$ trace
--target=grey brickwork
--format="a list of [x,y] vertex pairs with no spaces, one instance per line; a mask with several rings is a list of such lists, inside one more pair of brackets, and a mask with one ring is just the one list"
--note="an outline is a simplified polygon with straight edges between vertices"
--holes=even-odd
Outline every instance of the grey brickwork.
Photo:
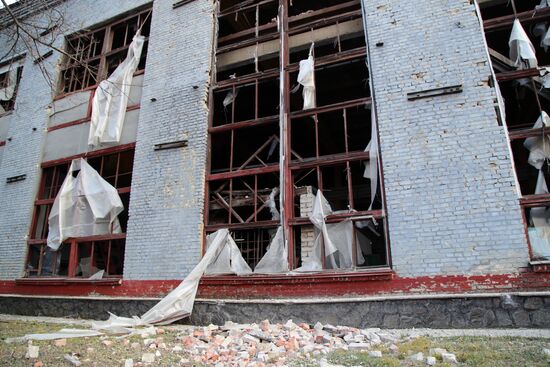
[[[513,273],[528,263],[528,254],[509,148],[503,127],[498,125],[494,107],[495,91],[488,86],[490,73],[481,27],[469,0],[446,0],[398,1],[374,0],[364,2],[370,57],[379,125],[393,266],[399,276],[415,276],[445,274]],[[463,93],[413,101],[407,101],[407,93],[448,86],[463,84]]]
[[[173,10],[171,1],[155,1],[140,117],[134,167],[124,272],[126,279],[183,279],[199,260],[201,248],[208,112],[206,107],[213,33],[213,3],[208,0],[197,0]],[[153,151],[154,144],[177,141],[188,139],[188,147],[173,150]]]
[[[313,325],[317,322],[359,327],[414,328],[428,327],[433,328],[550,328],[550,298],[547,293],[524,295],[486,295],[482,297],[473,295],[414,298],[399,297],[373,300],[352,300],[338,299],[318,301],[306,300],[296,303],[291,300],[277,301],[267,301],[255,303],[232,300],[217,301],[197,300],[190,318],[178,322],[197,325],[223,324],[227,321],[242,323],[250,323],[268,319],[272,322],[285,322],[290,319],[297,323],[306,322]],[[88,319],[108,319],[108,312],[127,317],[141,315],[155,305],[157,301],[150,299],[136,299],[41,297],[7,296],[0,296],[0,313],[34,316],[70,317]]]
[[[22,276],[26,251],[26,239],[29,232],[34,202],[40,174],[40,166],[47,127],[49,106],[52,101],[51,89],[40,69],[28,56],[25,61],[14,112],[9,117],[9,124],[7,135],[10,139],[3,149],[0,171],[0,249],[0,279],[13,279]],[[148,2],[141,0],[127,0],[117,1],[116,6],[109,0],[88,1],[84,0],[71,0],[60,5],[66,19],[65,24],[68,28],[67,34],[101,23]],[[51,75],[57,77],[56,65],[60,56],[56,54],[44,60],[43,64]],[[27,175],[26,180],[6,185],[6,178],[23,174]],[[59,37],[56,47],[63,47],[63,38]]]

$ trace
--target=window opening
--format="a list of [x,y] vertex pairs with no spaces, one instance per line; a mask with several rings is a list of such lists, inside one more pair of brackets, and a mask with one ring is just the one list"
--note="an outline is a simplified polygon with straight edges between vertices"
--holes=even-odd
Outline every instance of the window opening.
[[43,168],[41,180],[34,211],[28,244],[28,252],[26,270],[26,275],[30,277],[38,276],[88,277],[104,269],[103,277],[122,277],[124,258],[125,234],[127,228],[134,150],[128,149],[114,153],[103,154],[96,152],[86,160],[102,177],[117,189],[124,206],[124,211],[117,216],[123,233],[100,236],[94,236],[87,238],[70,238],[63,242],[58,251],[53,251],[47,247],[48,227],[48,218],[55,199],[68,172],[71,160]]
[[[385,220],[380,193],[369,211],[371,199],[370,180],[363,175],[370,156],[365,149],[371,138],[371,97],[360,1],[331,0],[317,1],[252,1],[239,3],[231,0],[221,0],[217,17],[219,29],[216,54],[216,70],[211,91],[211,107],[209,135],[210,153],[207,180],[207,199],[205,204],[206,234],[221,228],[228,228],[248,265],[254,269],[267,250],[279,225],[290,227],[288,260],[292,270],[300,267],[312,244],[313,227],[308,217],[312,207],[312,200],[319,190],[325,195],[333,211],[327,218],[330,226],[347,227],[347,238],[352,239],[354,251],[353,264],[350,268],[388,266],[389,259],[385,236]],[[314,60],[315,102],[304,110],[303,87],[298,85],[299,64],[311,54]],[[279,116],[281,112],[288,114],[288,129],[280,137]],[[280,167],[280,144],[286,141],[288,161]],[[280,207],[280,190],[285,190],[284,209]],[[377,236],[365,226],[369,223],[378,229]],[[281,67],[284,71],[285,84],[281,91]],[[284,32],[280,33],[276,19],[282,20]],[[283,172],[286,180],[281,188],[280,176]],[[287,57],[281,57],[281,40]],[[280,99],[281,92],[286,103],[281,106]],[[283,209],[286,213],[281,223],[280,213]]]

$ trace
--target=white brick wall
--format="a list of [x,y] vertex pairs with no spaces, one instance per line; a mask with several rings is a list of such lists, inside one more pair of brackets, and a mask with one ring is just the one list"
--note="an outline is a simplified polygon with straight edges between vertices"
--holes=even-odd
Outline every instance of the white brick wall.
[[[487,84],[490,74],[479,23],[469,0],[443,0],[401,1],[373,0],[364,2],[372,71],[379,124],[393,267],[400,276],[413,276],[447,274],[513,273],[528,263],[528,254],[509,151],[503,127],[498,126],[493,103],[496,94]],[[413,101],[407,101],[406,93],[447,86],[462,83],[464,93]],[[380,42],[384,43],[381,48],[375,45]]]

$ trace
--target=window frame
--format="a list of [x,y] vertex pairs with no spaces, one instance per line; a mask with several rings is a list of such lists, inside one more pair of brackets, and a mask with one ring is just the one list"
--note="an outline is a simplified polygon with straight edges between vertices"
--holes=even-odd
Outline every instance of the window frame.
[[[540,128],[533,128],[535,121],[511,125],[507,115],[505,121],[499,121],[507,131],[507,139],[510,147],[511,157],[514,163],[514,172],[518,185],[519,202],[521,210],[525,236],[527,242],[530,262],[541,262],[534,258],[529,232],[529,219],[526,214],[527,209],[539,207],[550,207],[550,194],[536,194],[524,193],[520,184],[522,176],[519,171],[520,170],[513,147],[515,143],[530,137],[550,136],[550,128],[544,125]],[[536,9],[524,11],[518,11],[517,0],[512,0],[509,2],[511,14],[482,19],[484,36],[494,32],[507,31],[507,35],[511,32],[514,20],[518,19],[524,28],[528,25],[546,21],[550,23],[550,8]],[[499,88],[504,83],[518,81],[522,79],[527,80],[533,90],[539,116],[544,112],[534,77],[539,77],[539,68],[517,69],[506,71],[499,71],[494,66],[493,68]],[[526,168],[535,168],[525,161]],[[487,45],[489,52],[492,50],[488,41]],[[550,259],[541,261],[550,263]],[[500,4],[500,6],[507,6],[507,4]],[[490,54],[491,59],[496,57]],[[533,43],[537,48],[539,44]]]
[[[125,55],[121,61],[124,60],[131,41],[127,43],[129,29],[130,23],[133,19],[137,18],[137,28],[146,23],[145,27],[150,29],[152,13],[152,6],[149,4],[126,15],[107,24],[89,29],[83,31],[66,37],[65,40],[65,50],[70,53],[76,42],[77,49],[83,39],[86,44],[92,41],[86,41],[86,38],[94,35],[103,32],[103,35],[101,43],[102,47],[98,54],[90,55],[90,48],[88,51],[88,56],[78,62],[67,56],[65,56],[59,75],[58,86],[58,94],[57,98],[69,94],[96,88],[100,82],[108,77],[109,68],[108,59],[119,54]],[[114,28],[122,25],[127,22],[124,38],[126,43],[123,46],[112,49],[114,38]],[[84,68],[83,80],[79,82],[73,74],[68,79],[66,73],[71,72]],[[149,40],[149,34],[146,34],[140,64],[146,60]],[[95,77],[91,76],[90,62],[97,62],[97,71]],[[145,64],[137,69],[134,75],[138,75],[144,72]],[[95,78],[95,83],[89,83],[90,78]],[[78,83],[82,85],[78,88],[76,87]],[[71,53],[72,57],[76,54]],[[69,80],[67,87],[67,79]]]
[[[67,170],[73,159],[83,158],[88,160],[101,158],[102,162],[108,157],[117,156],[117,162],[120,162],[122,154],[132,153],[132,174],[135,149],[135,143],[114,147],[42,163],[42,170],[39,187],[34,205],[32,219],[27,242],[27,254],[25,264],[25,278],[41,279],[57,277],[77,278],[78,252],[79,245],[85,243],[91,243],[93,252],[96,242],[108,242],[108,262],[111,261],[110,257],[113,244],[117,241],[121,242],[123,247],[125,246],[126,233],[93,236],[77,238],[70,238],[63,242],[62,246],[69,246],[69,260],[67,274],[59,276],[56,267],[52,267],[52,275],[42,275],[42,266],[44,254],[47,249],[47,232],[49,212],[65,177],[59,174],[58,168],[65,166]],[[40,252],[39,265],[35,275],[30,275],[29,266],[33,254],[31,250],[32,246],[40,246]],[[39,207],[47,206],[40,236],[36,236],[37,227],[40,214]],[[47,198],[44,198],[47,176],[46,169],[53,169],[53,179]],[[119,195],[128,195],[128,203],[131,190],[131,179],[130,185],[117,188]],[[107,270],[103,279],[108,278],[120,279],[124,274],[109,274]],[[55,262],[60,254],[61,249],[54,253]],[[117,171],[115,180],[122,175],[127,175],[127,172],[120,174]],[[124,211],[127,215],[130,206],[125,205]],[[123,258],[121,266],[123,266],[124,260]],[[92,252],[92,261],[94,256]]]
[[[291,132],[282,138],[286,140],[287,151],[285,155],[292,158],[281,168],[279,163],[263,164],[248,168],[233,162],[236,134],[249,128],[279,125],[279,114],[263,117],[258,112],[262,97],[259,93],[259,85],[263,82],[275,81],[280,84],[280,66],[266,70],[259,70],[257,59],[255,71],[236,78],[217,80],[217,74],[213,73],[209,102],[208,152],[204,210],[205,234],[211,233],[222,228],[227,228],[231,231],[250,229],[274,229],[281,225],[287,229],[288,237],[289,268],[294,269],[298,267],[298,259],[295,252],[295,228],[312,225],[308,218],[295,216],[293,208],[295,196],[294,179],[294,171],[307,168],[316,170],[322,187],[321,169],[339,164],[347,165],[347,183],[351,185],[349,165],[356,162],[368,162],[370,153],[363,151],[350,151],[346,140],[346,151],[339,154],[320,156],[317,148],[316,156],[311,159],[303,159],[290,146]],[[362,19],[362,13],[359,1],[344,1],[340,4],[306,14],[289,16],[285,10],[284,18],[284,34],[282,39],[276,25],[270,24],[260,25],[255,32],[254,27],[218,39],[217,55],[277,39],[282,42],[286,57],[282,58],[285,82],[284,90],[286,111],[289,127],[293,119],[302,118],[313,118],[317,121],[317,115],[321,113],[340,111],[355,107],[372,107],[372,101],[369,90],[368,96],[320,106],[309,110],[291,110],[290,105],[291,86],[290,75],[298,74],[299,62],[290,62],[288,41],[288,37],[348,20]],[[258,208],[258,176],[274,174],[278,176],[282,168],[285,175],[285,214],[284,223],[274,219],[270,220],[256,221],[256,211],[253,215],[254,221],[246,220],[240,223],[231,212],[232,208],[231,204],[233,180],[249,178],[255,183],[250,190],[253,196],[254,208]],[[382,174],[379,181],[381,209],[360,211],[332,215],[327,218],[327,222],[338,223],[347,220],[355,221],[367,218],[371,218],[382,222],[385,247],[385,266],[357,267],[356,256],[353,256],[353,269],[337,269],[337,271],[372,271],[391,267],[391,258],[385,211],[385,197]],[[234,96],[237,89],[245,85],[253,86],[254,104],[253,119],[235,120],[235,111],[239,104],[239,94],[227,109],[226,123],[215,120],[216,95],[232,92]],[[228,208],[228,222],[219,224],[210,224],[210,204],[212,191],[211,182],[227,180],[229,191],[229,200],[225,203]],[[315,63],[316,72],[320,68],[334,66],[342,62],[358,61],[364,62],[367,55],[366,45],[344,50],[341,45],[340,34],[338,34],[336,53],[316,58]],[[230,134],[229,168],[222,172],[212,172],[213,136],[224,133]],[[268,3],[277,3],[288,9],[288,0],[267,0],[250,3],[245,8],[255,8],[258,15],[260,7]],[[218,12],[218,17],[234,17],[240,10],[235,7]],[[355,254],[358,246],[353,240],[353,250]],[[348,196],[354,193],[348,187]],[[320,139],[316,133],[316,146]],[[353,207],[353,196],[349,200]],[[330,19],[322,19],[330,14]],[[370,131],[370,125],[364,124]],[[280,53],[277,58],[281,62]],[[363,30],[360,36],[364,38]]]

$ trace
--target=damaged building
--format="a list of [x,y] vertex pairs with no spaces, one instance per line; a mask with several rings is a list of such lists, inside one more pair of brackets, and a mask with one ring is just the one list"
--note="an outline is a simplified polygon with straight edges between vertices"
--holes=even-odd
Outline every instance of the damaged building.
[[[346,303],[361,311],[326,317],[394,327],[427,324],[438,326],[549,326],[550,272],[550,127],[550,0],[424,0],[420,1],[356,0],[222,0],[124,1],[24,0],[0,10],[0,196],[0,312],[61,315],[56,301],[75,305],[68,313],[90,318],[105,304],[127,317],[140,314],[189,276],[197,281],[196,319],[211,321],[268,313],[307,319],[307,313],[328,301]],[[395,303],[417,311],[415,319],[396,313]],[[431,309],[446,310],[440,318],[431,317]],[[451,311],[459,306],[466,310],[457,316]]]

